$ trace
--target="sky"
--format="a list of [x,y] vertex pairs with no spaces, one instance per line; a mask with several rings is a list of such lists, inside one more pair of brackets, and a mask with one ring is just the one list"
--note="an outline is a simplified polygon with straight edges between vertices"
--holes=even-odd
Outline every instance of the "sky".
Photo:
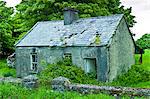
[[135,19],[137,22],[133,28],[131,28],[131,31],[135,34],[136,34],[135,38],[134,36],[135,40],[141,37],[143,34],[148,33],[150,34],[150,0],[121,0],[123,5],[126,7],[132,7],[132,14],[137,17]]
[[[150,33],[150,28],[149,30],[150,26],[150,0],[121,0],[123,6],[124,5],[126,8],[131,7],[132,7],[132,14],[137,17],[134,19],[138,22],[133,26],[135,27],[131,28],[131,32],[137,35],[133,38],[136,40],[142,36],[142,35],[146,33]],[[3,0],[7,2],[6,6],[14,7],[15,6],[21,2],[21,0]]]

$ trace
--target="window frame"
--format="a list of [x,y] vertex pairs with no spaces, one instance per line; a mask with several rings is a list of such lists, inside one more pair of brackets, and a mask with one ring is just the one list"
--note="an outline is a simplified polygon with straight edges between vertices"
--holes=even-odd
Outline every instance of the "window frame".
[[[34,72],[37,72],[38,70],[38,56],[36,52],[32,52],[30,55],[31,65],[30,66],[30,70]],[[33,56],[34,56],[34,57],[33,58]]]
[[71,59],[72,61],[72,54],[70,53],[64,53],[63,58],[66,59]]

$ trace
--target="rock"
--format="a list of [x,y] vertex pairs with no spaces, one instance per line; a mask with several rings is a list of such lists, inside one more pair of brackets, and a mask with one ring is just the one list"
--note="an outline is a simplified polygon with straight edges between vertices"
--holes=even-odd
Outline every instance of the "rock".
[[13,53],[13,54],[7,57],[7,63],[9,67],[14,68],[15,68],[15,53]]
[[7,77],[4,79],[6,83],[21,84],[22,80],[22,79],[19,78]]
[[22,83],[22,79],[18,78],[8,77],[2,77],[4,78],[0,78],[0,83],[7,83],[18,84],[18,85]]
[[51,83],[52,85],[52,89],[58,91],[65,91],[65,86],[69,85],[70,83],[69,79],[68,79],[64,77],[61,77],[60,75],[60,77],[53,79]]
[[38,86],[38,77],[37,79],[36,75],[29,75],[25,77],[24,77],[22,81],[23,86],[30,89],[35,88],[39,87]]
[[4,82],[4,78],[0,78],[0,83],[3,83]]

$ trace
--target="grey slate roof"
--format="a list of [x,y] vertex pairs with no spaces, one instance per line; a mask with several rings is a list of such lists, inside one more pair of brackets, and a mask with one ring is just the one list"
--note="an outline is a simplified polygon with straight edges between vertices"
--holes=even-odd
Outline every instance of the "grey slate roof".
[[97,17],[87,18],[80,19],[76,21],[69,25],[64,25],[64,21],[63,20],[55,21],[51,21],[37,22],[37,24],[30,30],[26,36],[25,36],[17,43],[16,44],[17,48],[19,46],[64,46],[62,45],[69,46],[92,46],[94,45],[95,37],[97,33],[101,35],[100,36],[101,43],[98,45],[95,46],[101,46],[106,45],[108,44],[116,29],[119,23],[123,16],[122,14],[115,14],[117,15],[107,16],[101,16]]

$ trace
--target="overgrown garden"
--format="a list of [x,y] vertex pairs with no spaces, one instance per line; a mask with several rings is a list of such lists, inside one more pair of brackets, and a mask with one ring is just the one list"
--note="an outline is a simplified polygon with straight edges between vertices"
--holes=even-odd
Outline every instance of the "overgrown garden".
[[[73,96],[79,99],[84,98],[82,99],[94,98],[98,98],[96,97],[103,98],[101,97],[108,99],[112,98],[113,99],[114,97],[108,95],[102,94],[95,94],[85,95],[78,93],[74,92],[70,92],[60,93],[56,92],[51,89],[51,81],[52,79],[57,77],[62,76],[69,78],[73,83],[88,84],[97,85],[120,86],[130,87],[143,88],[150,88],[150,70],[149,65],[150,67],[150,60],[149,62],[150,56],[150,50],[145,50],[145,52],[143,56],[143,63],[141,64],[138,62],[139,58],[139,54],[135,55],[136,63],[137,64],[133,65],[131,69],[126,73],[120,76],[114,81],[110,83],[105,83],[99,82],[95,79],[95,75],[93,74],[86,74],[79,68],[73,65],[68,61],[64,60],[66,61],[59,62],[56,64],[52,64],[48,65],[46,69],[39,74],[38,73],[39,81],[39,88],[38,88],[31,90],[27,89],[17,85],[7,84],[0,84],[0,96],[3,96],[3,98],[8,98],[12,96],[12,98],[18,97],[21,98],[27,98],[25,97],[31,98],[35,98],[39,99],[47,97],[48,98],[56,98],[54,97],[60,98],[64,97],[65,99],[69,99]],[[1,78],[3,76],[7,77],[8,76],[14,76],[15,78],[15,70],[7,67],[6,62],[5,60],[1,60],[0,63],[0,74]],[[124,96],[125,99],[126,99],[130,98],[128,96]]]

